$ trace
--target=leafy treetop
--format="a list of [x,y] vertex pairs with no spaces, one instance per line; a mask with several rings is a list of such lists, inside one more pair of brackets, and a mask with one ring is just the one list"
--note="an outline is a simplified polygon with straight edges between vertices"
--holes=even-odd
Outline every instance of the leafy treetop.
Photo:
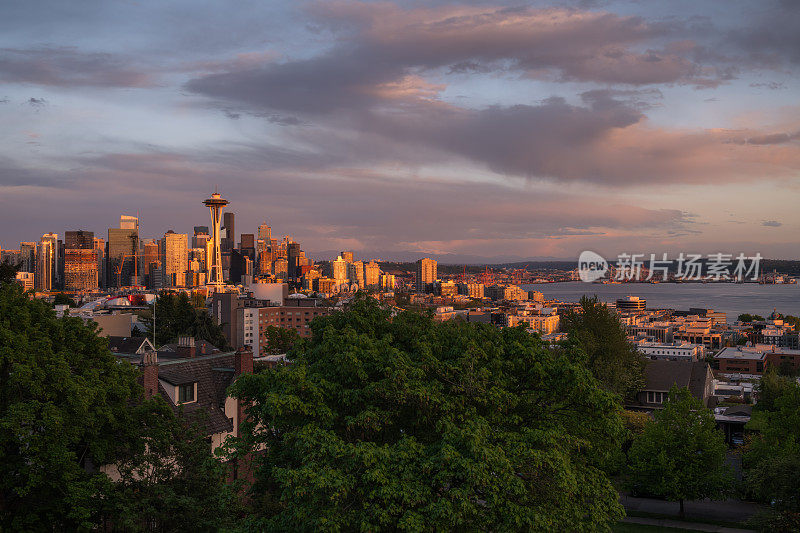
[[680,502],[680,513],[684,512],[683,500],[724,497],[731,482],[730,471],[725,462],[727,448],[722,433],[717,429],[713,413],[689,392],[688,388],[673,385],[663,409],[655,414],[655,420],[645,425],[643,433],[633,442],[628,456],[629,470],[628,487],[635,492],[648,494]]
[[250,527],[260,530],[332,531],[361,530],[561,530],[584,531],[606,529],[623,515],[617,494],[602,468],[619,444],[623,432],[618,397],[603,390],[589,371],[572,354],[550,351],[539,339],[520,328],[502,329],[461,322],[436,323],[426,316],[407,312],[393,318],[371,298],[356,298],[349,310],[316,319],[311,326],[313,337],[293,350],[294,365],[238,378],[231,393],[249,403],[249,419],[233,449],[238,455],[261,447],[251,494],[253,505]]

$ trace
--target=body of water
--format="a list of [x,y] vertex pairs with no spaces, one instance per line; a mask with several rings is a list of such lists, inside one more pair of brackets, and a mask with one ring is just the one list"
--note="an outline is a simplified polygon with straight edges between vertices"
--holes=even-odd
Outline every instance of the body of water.
[[522,284],[523,289],[541,291],[547,299],[555,299],[568,302],[576,302],[584,295],[592,296],[597,295],[601,302],[611,302],[630,295],[646,298],[648,308],[668,308],[687,311],[690,307],[709,308],[727,313],[728,322],[733,322],[742,313],[756,314],[766,317],[775,309],[781,314],[800,316],[800,284],[767,285],[722,283],[665,283],[591,284],[578,281],[544,284]]

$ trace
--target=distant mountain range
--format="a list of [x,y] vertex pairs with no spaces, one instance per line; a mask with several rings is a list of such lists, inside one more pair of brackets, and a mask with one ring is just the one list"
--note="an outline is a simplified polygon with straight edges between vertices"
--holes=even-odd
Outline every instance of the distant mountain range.
[[[467,271],[475,271],[477,267],[484,267],[536,270],[543,269],[551,269],[570,270],[577,267],[577,258],[536,257],[528,258],[517,256],[499,256],[491,257],[463,254],[427,254],[415,251],[355,251],[356,259],[375,260],[381,263],[394,263],[397,268],[411,268],[410,264],[421,258],[427,257],[435,260],[442,266],[459,267],[468,266]],[[765,273],[776,272],[793,276],[800,276],[800,260],[761,259],[760,272]],[[329,251],[310,252],[310,256],[316,260],[334,260],[341,251]],[[607,257],[610,263],[616,262],[616,257]],[[670,269],[675,271],[675,265]]]
[[[413,262],[422,258],[431,258],[441,264],[458,265],[507,265],[522,263],[543,263],[552,262],[577,264],[577,258],[531,257],[505,255],[490,257],[465,254],[442,254],[426,253],[415,251],[355,251],[356,259],[375,260],[381,262],[396,262],[400,263]],[[326,250],[328,251],[309,252],[310,256],[316,260],[334,260],[342,251]]]

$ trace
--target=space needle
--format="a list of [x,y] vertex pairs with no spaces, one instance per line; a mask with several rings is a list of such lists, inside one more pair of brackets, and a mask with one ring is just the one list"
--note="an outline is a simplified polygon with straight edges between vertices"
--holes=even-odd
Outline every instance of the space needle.
[[221,217],[221,209],[230,203],[215,191],[210,198],[203,201],[204,205],[210,208],[212,223],[212,252],[208,260],[210,264],[207,269],[209,276],[206,284],[215,292],[220,292],[224,284],[221,262],[220,227]]

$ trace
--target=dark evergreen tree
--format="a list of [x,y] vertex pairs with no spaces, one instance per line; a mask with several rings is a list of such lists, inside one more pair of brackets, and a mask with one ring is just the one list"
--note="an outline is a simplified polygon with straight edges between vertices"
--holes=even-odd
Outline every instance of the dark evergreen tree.
[[644,385],[644,369],[647,361],[637,352],[635,345],[628,341],[626,333],[617,316],[595,297],[590,298],[585,296],[580,299],[580,308],[575,312],[567,313],[563,326],[568,333],[570,341],[576,344],[586,354],[586,364],[598,380],[609,390],[627,398],[641,391]]

